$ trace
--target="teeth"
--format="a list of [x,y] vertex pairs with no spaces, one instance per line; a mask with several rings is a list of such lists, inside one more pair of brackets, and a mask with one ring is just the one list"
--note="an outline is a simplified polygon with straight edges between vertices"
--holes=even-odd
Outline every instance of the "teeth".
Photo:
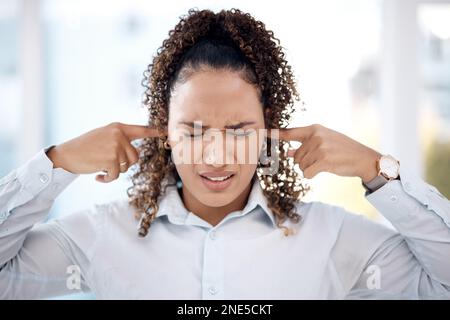
[[231,176],[219,177],[204,177],[207,179],[213,181],[223,181],[229,178],[230,177],[232,176],[230,175]]

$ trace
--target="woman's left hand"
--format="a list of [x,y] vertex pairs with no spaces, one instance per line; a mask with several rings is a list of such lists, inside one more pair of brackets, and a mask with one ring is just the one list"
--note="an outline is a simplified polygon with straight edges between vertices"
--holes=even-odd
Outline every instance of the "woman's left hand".
[[376,167],[376,161],[382,154],[352,139],[345,135],[318,124],[314,124],[309,126],[284,129],[279,129],[279,140],[298,141],[302,143],[298,149],[293,149],[288,151],[288,156],[294,157],[294,162],[298,163],[303,173],[304,177],[310,179],[320,172],[328,172],[343,176],[351,177],[356,176],[361,178],[365,182],[372,180],[378,173]]

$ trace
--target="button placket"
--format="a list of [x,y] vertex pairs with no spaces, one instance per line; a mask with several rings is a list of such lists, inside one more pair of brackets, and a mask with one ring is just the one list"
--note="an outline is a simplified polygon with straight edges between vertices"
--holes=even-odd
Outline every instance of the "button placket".
[[208,289],[209,293],[212,295],[214,295],[218,293],[218,289],[214,286],[210,286]]
[[202,284],[203,292],[203,299],[223,299],[223,287],[224,267],[223,244],[216,230],[210,230],[205,236],[204,244]]

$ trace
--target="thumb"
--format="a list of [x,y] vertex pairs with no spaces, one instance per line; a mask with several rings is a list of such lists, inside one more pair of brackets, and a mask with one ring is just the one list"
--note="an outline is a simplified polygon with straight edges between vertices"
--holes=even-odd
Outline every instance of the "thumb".
[[108,183],[112,181],[109,178],[108,174],[99,174],[95,176],[95,180],[102,183]]

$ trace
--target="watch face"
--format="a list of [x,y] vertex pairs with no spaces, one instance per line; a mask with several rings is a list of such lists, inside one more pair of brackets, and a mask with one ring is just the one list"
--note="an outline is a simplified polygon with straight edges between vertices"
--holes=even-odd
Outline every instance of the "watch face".
[[382,157],[380,160],[380,170],[389,177],[392,178],[396,178],[398,175],[399,166],[398,162],[394,159],[390,157]]

